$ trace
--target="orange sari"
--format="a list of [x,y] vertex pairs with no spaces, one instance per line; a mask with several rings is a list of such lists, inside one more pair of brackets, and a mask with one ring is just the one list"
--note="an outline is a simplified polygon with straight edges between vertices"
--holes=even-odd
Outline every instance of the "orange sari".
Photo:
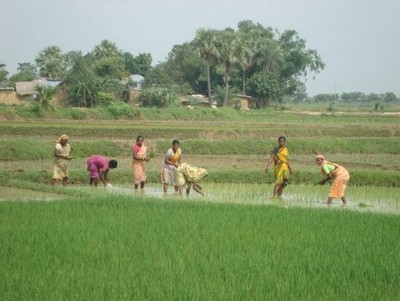
[[[338,164],[330,162],[323,163],[325,164],[330,164],[335,166],[335,170],[331,172],[332,177],[333,181],[330,187],[329,192],[329,197],[336,198],[340,198],[344,196],[345,190],[347,186],[347,184],[350,178],[350,176],[347,170],[342,166]],[[321,169],[323,174],[325,174],[325,172]]]
[[[145,161],[136,159],[133,156],[132,164],[132,168],[134,179],[134,184],[138,184],[142,182],[145,182],[147,178],[145,170]],[[147,154],[147,148],[144,144],[140,147],[141,148],[137,150],[136,151],[135,146],[133,150],[136,154],[139,159],[145,159]]]

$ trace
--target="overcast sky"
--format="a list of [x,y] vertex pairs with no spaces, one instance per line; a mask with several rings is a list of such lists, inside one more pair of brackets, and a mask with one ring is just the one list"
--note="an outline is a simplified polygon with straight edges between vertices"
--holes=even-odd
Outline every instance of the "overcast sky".
[[307,91],[310,96],[322,93],[337,93],[359,91],[366,93],[378,93],[393,92],[400,96],[400,0],[248,0],[242,1],[226,0],[35,0],[0,0],[0,60],[11,74],[15,73],[19,63],[26,62],[34,63],[35,55],[46,47],[54,45],[59,46],[63,52],[79,50],[86,54],[104,39],[114,42],[118,48],[136,55],[140,53],[151,53],[154,64],[164,61],[174,45],[192,41],[198,28],[223,29],[227,27],[236,28],[239,21],[248,20],[282,31],[290,29],[296,30],[301,38],[306,39],[308,48],[316,49],[326,64],[326,68],[312,80],[307,81]]

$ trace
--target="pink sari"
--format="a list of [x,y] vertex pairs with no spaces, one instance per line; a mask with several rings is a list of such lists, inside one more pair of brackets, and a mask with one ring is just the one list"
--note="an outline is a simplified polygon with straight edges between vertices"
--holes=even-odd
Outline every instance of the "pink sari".
[[[139,184],[146,181],[145,165],[145,161],[136,159],[133,156],[132,164],[132,168],[134,179],[134,184]],[[140,159],[145,159],[146,157],[147,151],[147,147],[143,144],[141,147],[136,144],[133,147],[133,151],[137,156]]]

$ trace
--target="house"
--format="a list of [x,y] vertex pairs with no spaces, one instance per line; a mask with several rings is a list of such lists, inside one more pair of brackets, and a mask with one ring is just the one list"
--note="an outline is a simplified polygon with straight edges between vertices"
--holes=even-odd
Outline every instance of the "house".
[[18,104],[22,104],[24,101],[22,97],[18,97],[16,93],[15,92],[14,87],[0,87],[0,104],[13,105]]
[[41,79],[36,80],[20,82],[16,82],[15,85],[15,91],[18,96],[33,96],[35,99],[36,91],[38,86],[51,87],[56,87],[60,85],[62,81],[56,81]]
[[[204,95],[198,94],[191,94],[193,95],[189,95],[181,99],[181,104],[184,106],[189,106],[210,107],[208,98]],[[217,103],[214,99],[212,102],[212,106],[217,106]]]
[[141,89],[141,86],[144,80],[144,77],[138,74],[134,74],[132,75],[131,75],[125,79],[120,81],[121,84],[125,86],[125,88],[123,92],[122,97],[126,102],[134,105],[138,105],[139,101],[139,97]]
[[62,81],[53,81],[42,79],[39,80],[16,82],[13,87],[0,87],[0,103],[9,105],[22,104],[26,102],[31,97],[35,98],[37,91],[36,93],[37,86],[56,87],[60,85]]

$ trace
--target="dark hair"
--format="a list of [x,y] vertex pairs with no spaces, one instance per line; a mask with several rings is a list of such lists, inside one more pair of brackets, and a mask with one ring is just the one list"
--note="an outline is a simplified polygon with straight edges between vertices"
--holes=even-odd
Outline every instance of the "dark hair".
[[137,136],[136,141],[137,142],[140,138],[144,140],[144,137],[142,135],[138,135],[140,136]]
[[117,168],[118,162],[115,160],[110,160],[109,163],[109,168],[114,169],[112,168]]
[[172,141],[172,145],[178,144],[179,146],[179,143],[180,145],[179,140],[176,139]]
[[282,138],[285,142],[286,141],[286,137],[284,136],[279,136],[278,141],[279,142]]

